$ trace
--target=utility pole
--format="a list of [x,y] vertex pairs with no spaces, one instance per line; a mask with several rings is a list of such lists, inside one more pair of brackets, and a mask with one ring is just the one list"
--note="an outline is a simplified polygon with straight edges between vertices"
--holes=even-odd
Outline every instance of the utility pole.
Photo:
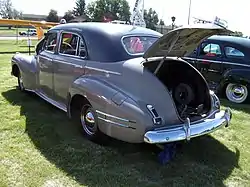
[[189,7],[188,20],[188,26],[190,21],[190,20],[191,6],[191,1],[193,0],[189,0]]

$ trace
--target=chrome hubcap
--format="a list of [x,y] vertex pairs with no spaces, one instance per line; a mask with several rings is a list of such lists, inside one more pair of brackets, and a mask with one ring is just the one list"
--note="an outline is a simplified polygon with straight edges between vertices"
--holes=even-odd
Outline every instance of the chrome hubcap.
[[81,123],[84,130],[88,135],[94,135],[96,130],[96,126],[95,119],[94,115],[92,111],[88,110],[87,111],[83,109],[81,113]]
[[95,123],[94,117],[92,113],[91,112],[87,112],[86,117],[85,118],[88,123],[93,124]]
[[229,100],[236,103],[241,103],[245,101],[247,99],[248,95],[248,91],[247,87],[243,85],[229,84],[228,85],[226,89],[226,95]]

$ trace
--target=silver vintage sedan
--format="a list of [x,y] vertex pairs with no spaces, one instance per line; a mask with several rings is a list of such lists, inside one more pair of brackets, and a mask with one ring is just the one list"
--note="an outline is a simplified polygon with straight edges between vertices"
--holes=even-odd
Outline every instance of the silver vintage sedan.
[[11,61],[12,75],[18,78],[18,88],[22,91],[31,91],[53,105],[66,112],[69,118],[75,119],[87,138],[93,141],[104,141],[106,137],[110,137],[132,143],[162,144],[172,142],[187,140],[210,133],[219,128],[228,126],[232,116],[231,111],[228,107],[224,112],[220,108],[220,102],[216,95],[210,91],[204,77],[192,66],[181,58],[185,55],[193,51],[202,40],[212,35],[225,33],[229,31],[216,25],[197,24],[176,29],[164,35],[145,28],[126,25],[107,23],[92,23],[69,23],[56,26],[49,30],[46,35],[36,46],[36,55],[30,56],[18,53],[13,56]]

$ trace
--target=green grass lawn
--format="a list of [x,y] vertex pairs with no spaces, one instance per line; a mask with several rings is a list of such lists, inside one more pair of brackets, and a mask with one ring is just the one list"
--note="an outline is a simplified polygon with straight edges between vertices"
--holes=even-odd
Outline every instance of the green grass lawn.
[[[183,143],[179,146],[176,157],[173,161],[166,165],[162,166],[157,161],[157,152],[154,146],[144,145],[137,145],[124,143],[114,140],[107,146],[101,146],[93,143],[83,138],[73,123],[69,121],[64,113],[32,94],[22,93],[16,89],[17,80],[10,75],[10,62],[11,55],[0,55],[0,117],[1,121],[0,130],[0,187],[15,186],[27,186],[31,187],[44,186],[87,186],[91,187],[96,186],[104,187],[137,186],[143,187],[152,186],[158,186],[162,187],[169,186],[217,186],[234,186],[238,187],[245,186],[250,186],[250,106],[246,105],[229,105],[233,108],[233,116],[232,125],[227,129],[222,129],[209,136],[194,139],[187,143]],[[224,101],[224,105],[230,104]]]
[[[18,44],[16,40],[0,40],[0,53],[7,52],[14,52],[12,53],[19,52],[28,52],[29,48],[28,50],[28,45],[27,40],[20,40],[19,39]],[[38,40],[36,39],[32,39],[32,45],[30,49],[32,51],[36,50],[35,49],[35,45],[37,44]]]
[[18,28],[18,30],[17,29],[13,27],[10,29],[7,27],[0,27],[0,36],[15,36],[17,32],[18,31],[18,32],[25,31],[28,29],[26,28]]

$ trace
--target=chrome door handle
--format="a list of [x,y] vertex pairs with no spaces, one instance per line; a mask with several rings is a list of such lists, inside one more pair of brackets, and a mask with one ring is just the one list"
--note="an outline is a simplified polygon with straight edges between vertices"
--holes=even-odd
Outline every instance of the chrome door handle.
[[83,68],[83,66],[79,65],[74,65],[75,68]]

